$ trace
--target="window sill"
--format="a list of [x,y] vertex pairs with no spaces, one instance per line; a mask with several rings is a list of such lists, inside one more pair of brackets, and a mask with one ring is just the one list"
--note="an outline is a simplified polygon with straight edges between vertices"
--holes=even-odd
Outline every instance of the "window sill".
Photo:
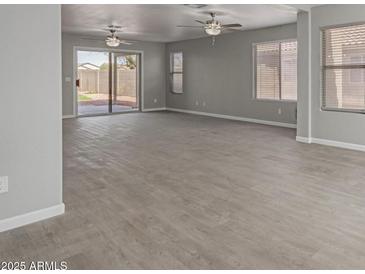
[[331,108],[321,107],[321,111],[336,112],[348,113],[357,114],[365,114],[365,110],[359,110],[349,109],[345,109]]
[[270,102],[285,103],[297,103],[297,100],[288,100],[280,99],[282,100],[276,99],[266,99],[256,98],[252,98],[252,100],[257,101],[266,102]]

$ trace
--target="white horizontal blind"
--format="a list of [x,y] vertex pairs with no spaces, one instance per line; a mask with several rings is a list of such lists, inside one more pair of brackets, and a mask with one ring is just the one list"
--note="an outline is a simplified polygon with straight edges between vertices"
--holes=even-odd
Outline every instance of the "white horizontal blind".
[[322,96],[322,108],[327,109],[360,112],[365,112],[365,24],[332,28],[323,30],[322,35],[322,85],[323,89]]
[[181,52],[175,52],[170,54],[170,71],[171,91],[174,93],[183,93],[183,53]]
[[288,100],[297,100],[297,41],[289,41],[287,42],[282,42],[281,45],[281,99]]
[[280,70],[280,44],[276,42],[268,43],[257,44],[255,49],[256,55],[256,97],[260,99],[280,99]]
[[268,42],[257,44],[255,47],[255,76],[256,98],[260,99],[283,100],[297,100],[297,43],[294,39],[289,41],[282,41]]

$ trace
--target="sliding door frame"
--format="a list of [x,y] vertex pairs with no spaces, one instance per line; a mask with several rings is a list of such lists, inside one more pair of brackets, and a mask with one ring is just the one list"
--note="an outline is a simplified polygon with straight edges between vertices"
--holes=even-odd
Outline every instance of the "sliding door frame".
[[[107,48],[85,47],[79,46],[73,46],[73,72],[72,79],[73,101],[73,117],[96,116],[103,115],[120,114],[124,112],[108,113],[103,114],[83,115],[78,115],[78,102],[76,82],[77,76],[77,51],[92,51],[99,52],[120,53],[128,53],[135,54],[139,56],[139,74],[138,76],[139,80],[138,91],[137,91],[139,99],[138,110],[143,112],[145,108],[144,107],[144,76],[143,72],[144,62],[144,51],[140,50],[115,49]],[[110,90],[110,85],[109,88]],[[131,110],[134,111],[136,110]]]
[[[136,56],[136,96],[137,110],[141,110],[141,104],[142,106],[141,99],[141,95],[139,91],[140,90],[141,82],[140,76],[141,70],[141,63],[140,58],[141,60],[141,55],[136,53],[123,51],[124,52],[114,52],[112,63],[113,61],[113,64],[116,64],[118,56],[119,57],[132,55]],[[117,72],[116,70],[112,70],[112,74],[113,74],[112,78],[113,82],[112,87],[113,87],[110,92],[111,94],[111,98],[110,102],[111,102],[115,99],[114,96],[116,94],[117,82]],[[120,112],[118,113],[122,113],[124,112]],[[113,105],[112,103],[111,106]]]

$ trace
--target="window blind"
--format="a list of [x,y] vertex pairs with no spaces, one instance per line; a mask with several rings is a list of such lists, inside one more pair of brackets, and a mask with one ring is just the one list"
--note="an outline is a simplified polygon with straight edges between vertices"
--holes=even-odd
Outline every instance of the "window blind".
[[275,99],[279,100],[280,98],[279,89],[280,91],[280,80],[279,82],[280,75],[279,71],[280,67],[280,50],[279,43],[272,42],[274,43],[264,43],[256,45],[256,97],[260,99]]
[[260,99],[283,100],[297,100],[297,42],[293,40],[289,41],[281,41],[260,43],[255,46],[255,72],[256,98]]
[[170,71],[171,91],[174,93],[183,93],[183,56],[182,52],[175,52],[170,54]]
[[326,109],[359,112],[365,112],[365,24],[356,25],[326,29],[322,31],[322,103],[322,108]]
[[291,41],[289,42],[282,42],[281,45],[281,99],[288,100],[297,100],[297,41]]

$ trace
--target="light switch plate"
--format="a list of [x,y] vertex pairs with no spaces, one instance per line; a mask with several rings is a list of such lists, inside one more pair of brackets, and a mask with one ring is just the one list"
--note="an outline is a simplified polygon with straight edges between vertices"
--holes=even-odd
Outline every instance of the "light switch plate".
[[8,176],[0,176],[0,193],[4,193],[8,192]]
[[71,77],[65,77],[65,82],[71,82]]

